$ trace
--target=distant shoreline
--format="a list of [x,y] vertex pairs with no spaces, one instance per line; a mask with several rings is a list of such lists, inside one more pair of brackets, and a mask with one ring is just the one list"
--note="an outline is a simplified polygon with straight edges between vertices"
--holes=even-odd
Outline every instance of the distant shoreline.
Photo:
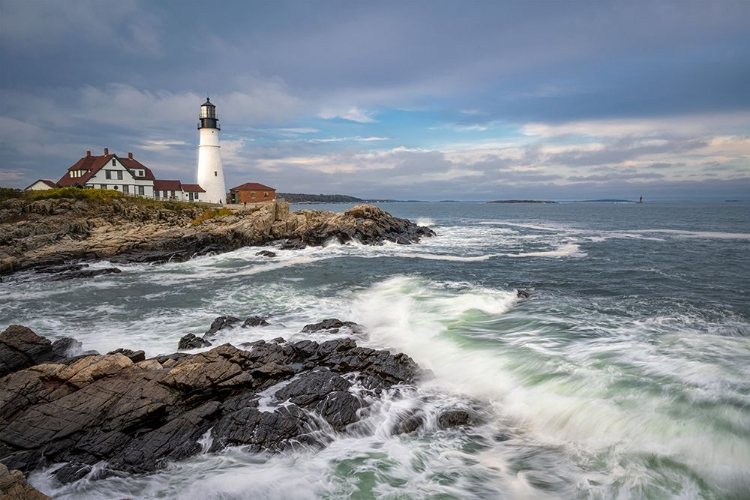
[[554,201],[540,200],[494,200],[486,202],[487,203],[510,204],[554,204],[559,203]]

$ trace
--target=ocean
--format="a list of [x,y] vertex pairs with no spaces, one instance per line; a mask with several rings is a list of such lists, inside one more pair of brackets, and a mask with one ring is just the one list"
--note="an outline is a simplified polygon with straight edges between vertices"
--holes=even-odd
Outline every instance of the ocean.
[[[750,499],[750,203],[671,204],[562,203],[558,204],[384,203],[382,209],[433,228],[438,235],[411,246],[332,245],[301,250],[276,250],[277,258],[258,257],[258,247],[161,265],[124,265],[122,273],[75,281],[47,282],[31,274],[0,284],[0,328],[19,323],[52,340],[67,335],[102,353],[121,347],[146,350],[147,356],[176,352],[178,339],[187,333],[203,334],[217,315],[265,316],[272,326],[223,331],[215,345],[273,338],[327,340],[337,335],[301,332],[303,325],[331,317],[358,322],[364,330],[355,337],[360,345],[404,352],[435,375],[398,395],[386,391],[357,432],[337,434],[324,450],[299,449],[280,455],[254,454],[240,448],[202,454],[151,475],[82,479],[70,485],[58,485],[47,470],[30,474],[30,483],[57,499],[545,499]],[[441,409],[458,406],[475,409],[482,421],[470,427],[442,429],[435,423]],[[411,434],[392,434],[392,422],[415,409],[426,413],[426,425]],[[350,205],[292,206],[341,211]],[[530,299],[518,299],[517,290],[528,291]]]

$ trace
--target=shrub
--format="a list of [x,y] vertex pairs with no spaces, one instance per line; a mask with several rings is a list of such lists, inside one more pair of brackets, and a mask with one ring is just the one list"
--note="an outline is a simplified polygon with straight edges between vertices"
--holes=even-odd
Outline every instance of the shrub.
[[207,220],[229,215],[233,214],[232,210],[225,207],[220,208],[211,208],[204,210],[203,214],[196,218],[191,221],[191,225],[198,225]]

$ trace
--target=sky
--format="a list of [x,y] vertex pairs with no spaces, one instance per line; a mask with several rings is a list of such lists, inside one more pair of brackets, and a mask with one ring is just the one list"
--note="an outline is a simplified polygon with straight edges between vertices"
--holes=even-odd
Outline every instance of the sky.
[[40,178],[56,181],[88,150],[101,155],[104,147],[119,155],[132,154],[160,178],[196,182],[199,108],[208,95],[218,109],[226,187],[257,181],[281,192],[350,195],[369,199],[468,200],[523,199],[575,200],[608,198],[676,201],[750,199],[750,0],[518,1],[274,1],[0,0],[0,186],[23,188]]

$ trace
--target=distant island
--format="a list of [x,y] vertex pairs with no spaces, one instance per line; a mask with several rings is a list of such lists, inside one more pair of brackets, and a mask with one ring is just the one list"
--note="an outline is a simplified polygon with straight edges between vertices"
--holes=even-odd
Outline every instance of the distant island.
[[347,195],[333,194],[334,195],[294,193],[277,193],[277,198],[282,199],[287,202],[293,204],[339,203],[390,203],[397,202],[406,203],[419,202],[419,200],[406,200],[384,199],[375,198],[369,199],[363,199]]
[[488,201],[487,203],[498,203],[515,204],[519,204],[523,203],[526,204],[553,204],[558,202],[553,201],[539,200],[496,200],[492,201]]
[[331,195],[317,194],[287,193],[277,193],[277,198],[281,198],[290,203],[360,203],[365,201],[356,197],[345,195],[335,194]]

